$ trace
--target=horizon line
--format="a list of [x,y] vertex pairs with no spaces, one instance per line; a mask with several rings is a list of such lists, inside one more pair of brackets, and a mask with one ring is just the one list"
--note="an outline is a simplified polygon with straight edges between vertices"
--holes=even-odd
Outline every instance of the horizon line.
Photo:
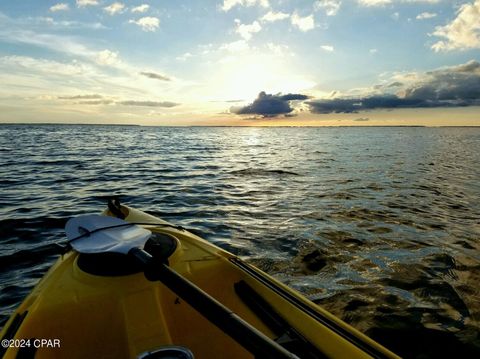
[[223,128],[241,128],[245,127],[268,128],[270,127],[275,128],[318,128],[325,127],[334,128],[341,127],[376,128],[390,127],[394,128],[401,127],[409,127],[416,128],[420,127],[429,128],[472,128],[480,127],[480,125],[437,125],[433,126],[425,125],[157,125],[133,124],[111,123],[85,123],[81,122],[77,123],[55,122],[0,122],[0,126],[5,125],[9,126],[16,125],[33,125],[44,126],[53,125],[76,126],[113,126],[136,127],[150,127],[183,128],[199,128],[203,127],[210,128],[214,127]]

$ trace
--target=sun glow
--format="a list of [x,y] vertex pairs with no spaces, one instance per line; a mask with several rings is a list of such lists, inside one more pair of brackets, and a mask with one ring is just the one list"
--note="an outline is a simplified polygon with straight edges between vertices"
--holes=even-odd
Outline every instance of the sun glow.
[[268,93],[293,93],[307,90],[316,84],[303,75],[292,73],[288,65],[285,60],[278,56],[266,55],[249,55],[245,54],[240,56],[229,56],[222,59],[219,63],[219,68],[216,75],[209,86],[217,100],[229,101],[234,100],[251,101],[256,98],[259,92],[264,91]]

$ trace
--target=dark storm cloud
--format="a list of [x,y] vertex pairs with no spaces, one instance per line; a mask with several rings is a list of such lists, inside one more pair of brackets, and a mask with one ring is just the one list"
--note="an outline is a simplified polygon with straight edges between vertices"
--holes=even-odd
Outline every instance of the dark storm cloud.
[[91,94],[89,95],[83,95],[65,96],[59,96],[58,99],[69,100],[78,100],[76,99],[85,100],[94,100],[101,99],[104,97],[98,94]]
[[306,103],[310,106],[311,112],[319,114],[338,113],[355,113],[363,110],[384,109],[409,108],[422,107],[434,107],[433,104],[426,103],[421,100],[399,98],[395,95],[385,95],[381,96],[374,96],[362,98],[344,99],[313,100]]
[[[480,106],[480,63],[473,60],[465,64],[428,72],[417,81],[395,94],[384,94],[353,98],[318,99],[306,102],[310,107],[311,112],[320,114],[335,113],[354,113],[364,110],[410,108],[458,107],[471,106]],[[404,86],[399,82],[394,82],[387,87],[399,87]]]
[[118,104],[126,106],[134,106],[155,107],[160,107],[169,108],[174,107],[180,105],[177,103],[166,101],[159,102],[155,101],[138,101],[128,100],[130,101],[125,101],[117,102]]
[[276,94],[278,95],[267,94],[262,91],[254,101],[252,104],[242,107],[231,107],[230,112],[241,115],[248,114],[261,115],[265,117],[273,117],[284,114],[283,115],[291,113],[293,109],[290,105],[289,101],[298,100],[304,100],[308,99],[308,96],[300,94],[288,94],[284,95]]
[[283,101],[300,100],[304,100],[308,99],[308,96],[300,94],[286,94],[278,97]]
[[410,98],[439,101],[446,101],[453,102],[457,101],[466,105],[478,105],[480,98],[480,63],[473,60],[465,64],[445,69],[427,72],[430,80],[416,85],[406,89],[405,97]]
[[151,72],[140,72],[140,74],[149,78],[154,79],[160,80],[163,81],[170,81],[172,80],[168,77],[157,73]]

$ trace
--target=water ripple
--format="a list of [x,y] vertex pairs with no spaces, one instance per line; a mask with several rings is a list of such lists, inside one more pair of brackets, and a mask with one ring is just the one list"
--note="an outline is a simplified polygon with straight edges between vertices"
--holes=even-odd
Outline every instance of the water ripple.
[[437,358],[453,352],[455,357],[480,357],[480,241],[480,184],[480,130],[459,128],[154,128],[123,126],[1,125],[0,130],[0,228],[2,232],[0,262],[0,326],[56,259],[48,254],[54,243],[64,241],[63,226],[70,216],[100,212],[108,196],[117,195],[126,203],[187,227],[208,240],[245,258],[311,298],[335,314],[406,357]]

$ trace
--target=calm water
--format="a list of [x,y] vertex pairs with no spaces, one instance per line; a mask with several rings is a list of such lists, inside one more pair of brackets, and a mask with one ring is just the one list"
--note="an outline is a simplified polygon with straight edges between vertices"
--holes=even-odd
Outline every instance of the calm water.
[[109,195],[120,195],[123,202],[195,230],[210,241],[244,257],[395,351],[408,357],[480,357],[480,128],[159,128],[115,126],[1,125],[0,134],[0,327],[56,258],[41,253],[49,244],[63,240],[63,226],[70,216],[101,212]]

